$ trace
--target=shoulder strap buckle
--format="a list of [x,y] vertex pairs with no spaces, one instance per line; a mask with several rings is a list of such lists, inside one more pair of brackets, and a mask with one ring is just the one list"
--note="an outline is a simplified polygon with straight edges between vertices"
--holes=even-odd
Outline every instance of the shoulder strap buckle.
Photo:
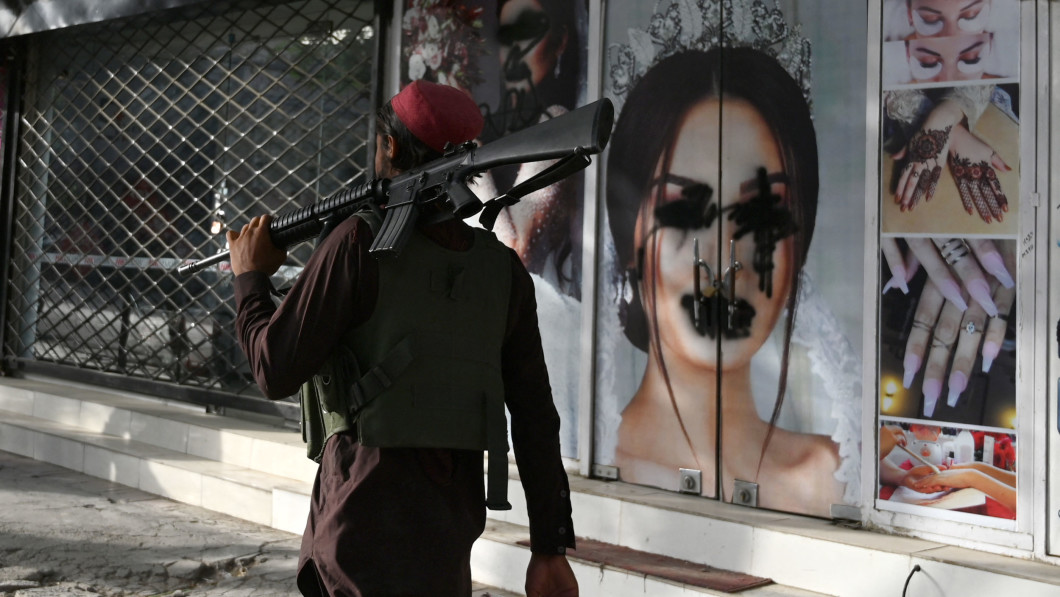
[[358,412],[392,385],[394,379],[400,376],[413,360],[412,342],[410,337],[406,337],[392,348],[381,362],[371,368],[358,380],[352,384],[350,410],[353,415]]

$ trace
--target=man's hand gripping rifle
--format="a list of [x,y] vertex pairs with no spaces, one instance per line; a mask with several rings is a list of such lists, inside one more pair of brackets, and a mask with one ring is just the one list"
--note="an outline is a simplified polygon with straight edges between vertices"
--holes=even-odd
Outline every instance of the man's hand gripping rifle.
[[[601,152],[609,140],[614,116],[612,102],[606,98],[476,148],[472,141],[451,149],[442,157],[391,179],[379,179],[343,190],[312,205],[278,214],[270,223],[270,238],[277,247],[284,248],[317,237],[328,221],[339,221],[370,205],[377,205],[384,210],[384,220],[369,252],[377,257],[395,257],[406,244],[418,217],[421,206],[441,201],[448,212],[461,219],[470,217],[481,211],[480,224],[491,230],[501,209],[517,202],[526,195],[558,181],[588,166],[591,162],[589,155]],[[483,204],[468,187],[468,183],[477,175],[496,166],[558,159],[554,165]],[[229,251],[224,251],[205,259],[180,265],[177,271],[181,274],[195,273],[209,266],[229,259]]]

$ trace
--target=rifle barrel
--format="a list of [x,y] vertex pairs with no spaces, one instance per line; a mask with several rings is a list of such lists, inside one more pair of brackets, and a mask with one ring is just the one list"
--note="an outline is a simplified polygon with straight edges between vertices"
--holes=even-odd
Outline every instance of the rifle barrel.
[[187,263],[181,264],[177,269],[178,275],[188,275],[196,273],[210,266],[223,262],[228,261],[230,257],[230,251],[226,250],[224,251],[203,259]]
[[[269,226],[270,239],[276,247],[285,248],[318,236],[323,229],[325,220],[332,218],[344,218],[364,207],[370,202],[385,202],[388,181],[384,179],[376,179],[369,182],[345,188],[322,200],[308,206],[285,211],[274,217]],[[182,264],[177,269],[177,274],[184,275],[196,273],[212,265],[230,260],[230,251],[226,250],[200,260]]]

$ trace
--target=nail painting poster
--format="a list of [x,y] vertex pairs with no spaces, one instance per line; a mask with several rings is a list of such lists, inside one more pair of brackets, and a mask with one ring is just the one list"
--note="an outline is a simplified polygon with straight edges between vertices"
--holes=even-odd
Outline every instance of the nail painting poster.
[[1012,433],[973,426],[949,425],[894,418],[882,418],[879,426],[880,448],[878,483],[878,505],[889,510],[930,516],[959,522],[983,523],[988,521],[999,527],[1010,526],[1017,513],[1016,456],[1016,436]]
[[866,77],[863,59],[848,49],[865,44],[867,16],[865,3],[756,0],[614,0],[607,3],[604,38],[604,94],[614,100],[619,115],[604,164],[598,312],[594,464],[613,466],[620,481],[732,501],[737,483],[757,487],[757,507],[830,518],[832,504],[860,504],[862,277],[848,275],[863,270],[865,203],[851,198],[865,195],[865,126],[848,116],[864,109]]
[[[565,113],[585,103],[588,5],[584,0],[405,0],[402,18],[402,56],[400,69],[402,86],[420,78],[465,90],[479,105],[486,121],[479,142],[486,143]],[[584,173],[579,173],[524,197],[519,203],[502,209],[492,229],[501,241],[516,251],[534,280],[542,340],[553,397],[561,417],[561,450],[564,457],[578,457],[578,393],[581,380],[582,263],[583,255]],[[495,197],[552,165],[546,161],[493,169],[477,179],[471,188],[483,202]],[[467,220],[470,225],[480,226],[477,215]]]

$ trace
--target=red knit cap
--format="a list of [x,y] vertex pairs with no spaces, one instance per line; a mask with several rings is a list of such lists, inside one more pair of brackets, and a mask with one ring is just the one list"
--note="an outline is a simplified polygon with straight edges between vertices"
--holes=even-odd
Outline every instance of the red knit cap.
[[484,121],[478,106],[466,93],[455,88],[422,80],[416,80],[407,86],[391,99],[391,104],[396,115],[415,137],[436,151],[442,152],[448,142],[456,145],[476,138],[482,131]]

